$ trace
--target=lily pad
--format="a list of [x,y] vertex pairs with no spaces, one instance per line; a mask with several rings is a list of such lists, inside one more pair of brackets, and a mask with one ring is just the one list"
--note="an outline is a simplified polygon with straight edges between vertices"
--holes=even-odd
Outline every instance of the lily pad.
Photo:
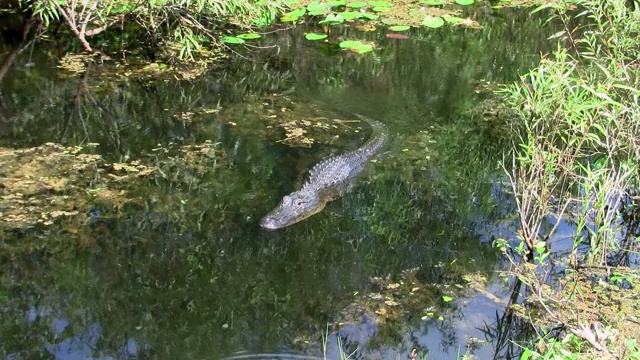
[[474,0],[455,0],[456,3],[460,5],[465,5],[463,6],[472,5],[474,2]]
[[398,32],[405,31],[410,29],[410,26],[404,25],[395,25],[397,26],[393,26],[389,27],[389,30],[396,32]]
[[370,52],[373,50],[373,46],[369,44],[362,44],[361,46],[349,48],[349,50],[350,50],[359,54]]
[[222,38],[222,40],[224,43],[233,44],[242,44],[246,41],[238,37],[230,36],[226,36]]
[[364,45],[361,41],[347,40],[343,41],[338,45],[342,48],[352,48]]
[[324,34],[309,33],[305,35],[305,38],[308,40],[314,41],[321,40],[327,38],[328,35]]
[[339,14],[335,14],[331,13],[332,14],[328,14],[324,20],[317,22],[320,24],[325,24],[329,23],[330,24],[339,24],[343,23],[345,19]]
[[296,17],[287,15],[283,15],[280,19],[280,21],[285,22],[296,22],[301,17]]
[[381,12],[388,11],[392,10],[392,7],[384,6],[376,6],[378,7],[373,7],[371,10],[374,12]]
[[305,8],[301,8],[290,12],[289,14],[293,16],[303,16],[305,14],[306,10]]
[[398,24],[398,20],[394,19],[387,18],[383,18],[381,21],[383,24],[388,25],[394,25]]
[[236,36],[238,38],[247,40],[250,39],[256,39],[261,38],[261,35],[256,33],[243,33],[245,34],[240,34]]
[[444,0],[421,0],[420,3],[425,4],[431,6],[438,6],[443,5],[445,4]]
[[365,44],[360,41],[348,40],[346,41],[342,41],[339,45],[340,47],[360,54],[372,51],[373,50],[373,46],[369,44]]
[[359,12],[351,11],[346,11],[339,13],[344,19],[345,20],[354,20],[359,18],[362,17],[363,14]]
[[367,6],[367,2],[361,1],[359,2],[351,2],[346,4],[347,7],[354,8],[354,9],[366,7]]
[[444,25],[445,24],[445,20],[443,18],[439,17],[435,17],[427,14],[422,22],[422,25],[431,28],[438,28]]
[[283,15],[280,19],[281,22],[296,22],[299,18],[300,17],[295,17],[288,15]]
[[296,21],[306,13],[306,9],[305,8],[301,8],[290,12],[286,14],[281,17],[281,21],[286,22],[294,22]]
[[329,8],[326,3],[321,3],[317,1],[315,1],[306,6],[309,13],[309,15],[314,16],[326,14],[329,10]]
[[465,19],[458,17],[446,15],[442,17],[448,23],[456,24],[461,22],[465,20]]
[[335,0],[327,2],[327,6],[331,7],[344,6],[346,5],[346,0]]
[[325,10],[327,7],[327,5],[318,1],[316,1],[309,3],[307,6],[307,10],[311,12],[312,11]]
[[424,11],[420,8],[411,8],[413,9],[409,9],[408,14],[411,18],[422,19],[425,15],[425,11]]

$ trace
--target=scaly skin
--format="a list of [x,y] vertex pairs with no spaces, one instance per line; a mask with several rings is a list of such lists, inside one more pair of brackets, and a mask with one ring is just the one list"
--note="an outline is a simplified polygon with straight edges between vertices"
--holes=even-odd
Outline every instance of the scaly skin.
[[260,223],[261,227],[267,230],[277,230],[301,221],[323,210],[327,203],[337,198],[352,185],[352,180],[361,172],[364,165],[384,144],[387,138],[386,128],[382,123],[360,117],[370,124],[373,130],[372,136],[364,145],[357,149],[338,156],[328,158],[315,165],[310,172],[309,178],[302,188],[284,197],[278,206],[263,218]]

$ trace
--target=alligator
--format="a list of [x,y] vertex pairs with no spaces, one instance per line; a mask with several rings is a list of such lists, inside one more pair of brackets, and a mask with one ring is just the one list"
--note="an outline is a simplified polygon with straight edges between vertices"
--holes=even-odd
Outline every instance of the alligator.
[[357,149],[337,156],[330,157],[318,163],[311,169],[309,177],[301,189],[285,196],[277,207],[267,214],[260,222],[261,227],[266,230],[277,230],[299,222],[323,210],[327,203],[337,198],[355,185],[353,179],[360,173],[368,160],[383,146],[387,139],[387,133],[385,124],[357,115],[371,125],[372,134],[367,142]]

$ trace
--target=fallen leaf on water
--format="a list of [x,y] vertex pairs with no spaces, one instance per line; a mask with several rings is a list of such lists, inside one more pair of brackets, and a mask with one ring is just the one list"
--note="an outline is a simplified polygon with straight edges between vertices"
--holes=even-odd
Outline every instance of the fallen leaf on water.
[[392,39],[398,39],[400,40],[409,39],[409,36],[405,35],[406,34],[394,33],[389,33],[385,35],[387,36],[385,37]]

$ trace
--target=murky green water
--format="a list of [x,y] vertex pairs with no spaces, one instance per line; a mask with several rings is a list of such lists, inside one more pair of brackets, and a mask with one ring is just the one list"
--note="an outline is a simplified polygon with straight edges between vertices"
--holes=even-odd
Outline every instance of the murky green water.
[[[507,357],[517,350],[504,339],[525,338],[502,313],[504,306],[472,290],[464,279],[470,274],[488,278],[487,291],[502,299],[508,294],[495,275],[500,259],[488,243],[495,229],[509,223],[511,204],[496,193],[497,163],[504,150],[500,128],[480,109],[486,83],[509,82],[536,64],[540,53],[548,50],[541,21],[521,12],[486,13],[483,30],[445,29],[413,32],[408,40],[385,39],[383,34],[336,28],[346,36],[376,40],[379,50],[363,56],[336,51],[304,40],[303,29],[276,33],[265,45],[274,45],[195,80],[151,82],[139,80],[108,81],[91,73],[68,78],[35,53],[31,68],[27,52],[1,85],[2,146],[29,147],[51,142],[72,145],[100,144],[92,152],[102,155],[105,163],[137,161],[159,169],[152,174],[110,185],[113,198],[94,197],[114,167],[106,167],[84,183],[88,208],[76,207],[80,214],[30,226],[4,226],[1,243],[0,354],[9,359],[56,358],[66,359],[109,358],[216,359],[242,354],[275,353],[322,356],[321,337],[328,332],[328,358],[337,358],[338,338],[345,349],[357,350],[354,359],[406,358],[414,347],[433,359],[448,359],[464,352],[472,336],[481,340],[472,351],[480,358]],[[314,217],[279,232],[263,232],[257,224],[260,218],[303,181],[309,168],[325,156],[357,147],[368,135],[368,127],[347,121],[356,112],[388,124],[392,144],[368,168],[357,187]],[[203,144],[208,140],[214,145],[186,151],[184,145]],[[410,290],[393,292],[396,283]]]

